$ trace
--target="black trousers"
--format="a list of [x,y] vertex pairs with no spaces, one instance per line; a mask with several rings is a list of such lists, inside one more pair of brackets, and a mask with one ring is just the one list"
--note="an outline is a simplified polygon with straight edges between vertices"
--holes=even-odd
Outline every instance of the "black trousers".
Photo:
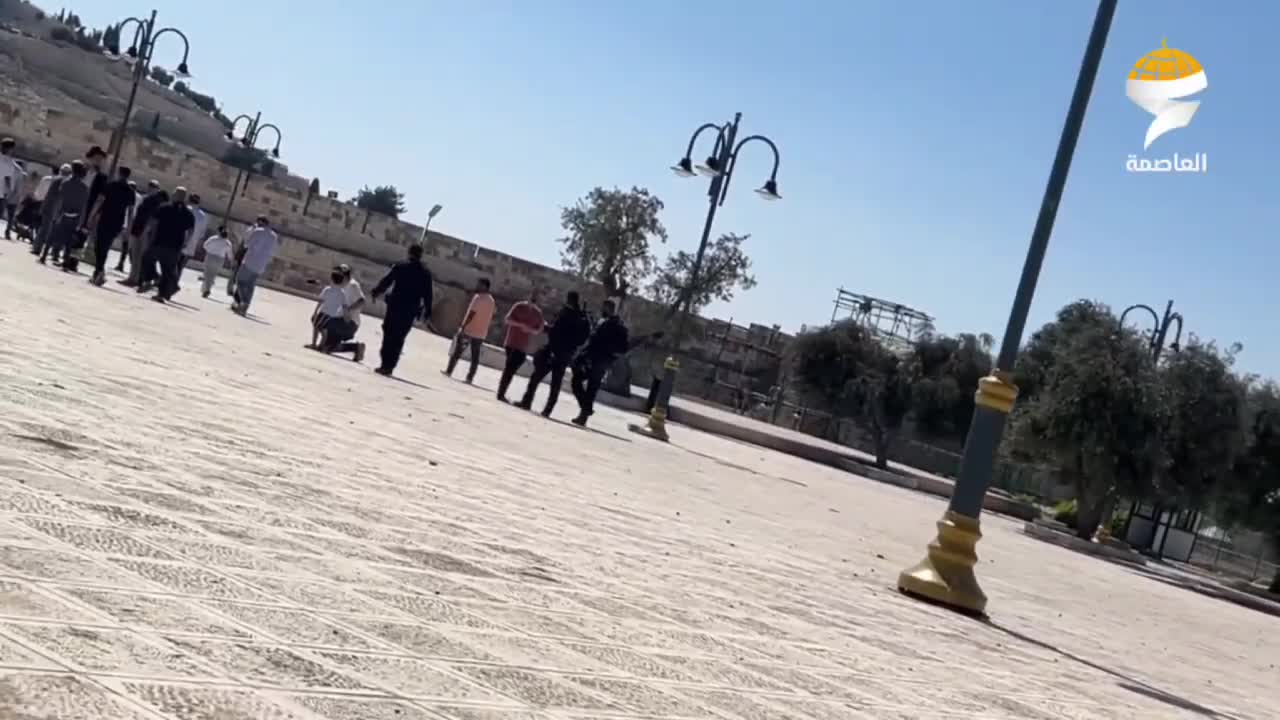
[[474,379],[478,366],[483,339],[459,335],[455,340],[451,349],[449,360],[445,370],[446,374],[451,375],[455,368],[461,356],[465,345],[470,347],[470,362],[466,379],[469,383]]
[[579,406],[581,416],[586,417],[594,413],[594,403],[604,377],[608,370],[609,363],[598,361],[590,361],[574,365],[571,383],[571,388]]
[[95,232],[94,243],[94,266],[95,274],[104,274],[108,258],[116,237],[122,228],[99,224]]
[[417,314],[389,307],[383,321],[383,337],[381,349],[381,367],[388,371],[394,370],[401,356],[406,339],[413,326]]
[[345,318],[335,318],[324,327],[323,345],[322,349],[326,352],[333,353],[357,353],[360,343],[352,341],[359,327],[353,322]]
[[160,296],[168,300],[178,289],[179,265],[181,258],[181,248],[153,247],[151,253],[155,262],[158,266],[159,284],[157,291]]
[[513,378],[523,364],[527,356],[525,351],[508,347],[506,350],[506,361],[499,382],[497,390],[497,397],[500,399],[505,399],[507,391]]
[[550,375],[549,394],[543,411],[543,415],[550,415],[558,399],[568,365],[568,360],[555,357],[545,348],[535,353],[533,360],[533,369],[520,405],[531,408],[536,396],[537,389],[543,379]]

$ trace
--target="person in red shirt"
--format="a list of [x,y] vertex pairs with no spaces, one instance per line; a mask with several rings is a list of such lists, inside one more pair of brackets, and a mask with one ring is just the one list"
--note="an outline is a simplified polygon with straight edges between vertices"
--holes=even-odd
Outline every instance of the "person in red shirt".
[[531,338],[543,330],[545,324],[543,314],[538,304],[539,292],[535,289],[530,292],[529,299],[515,303],[505,316],[506,332],[504,342],[506,360],[497,389],[497,399],[507,403],[506,392],[513,378],[526,359]]

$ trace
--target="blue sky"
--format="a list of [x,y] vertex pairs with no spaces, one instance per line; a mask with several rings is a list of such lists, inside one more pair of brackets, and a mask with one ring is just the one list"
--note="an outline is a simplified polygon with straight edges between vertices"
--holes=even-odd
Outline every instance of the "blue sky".
[[[260,0],[229,13],[226,3],[154,0],[162,22],[189,33],[194,87],[218,97],[229,115],[258,110],[284,130],[284,156],[292,169],[346,195],[363,185],[394,183],[407,194],[408,218],[420,221],[433,202],[445,205],[435,229],[544,263],[557,264],[558,209],[596,186],[646,186],[664,200],[671,247],[694,249],[705,210],[705,184],[669,173],[696,125],[744,113],[743,132],[767,134],[781,146],[780,203],[764,203],[749,191],[767,178],[771,159],[763,144],[745,150],[716,231],[747,233],[759,286],[711,313],[792,328],[829,321],[837,286],[910,304],[935,316],[940,330],[1001,333],[1096,6],[1093,1],[827,2],[553,0],[374,2]],[[1280,162],[1275,115],[1280,112],[1275,45],[1280,5],[1257,0],[1215,4],[1121,0],[1032,311],[1030,331],[1066,302],[1086,296],[1118,306],[1174,300],[1192,333],[1244,345],[1242,369],[1280,376],[1280,342],[1271,325],[1280,219],[1274,170]],[[1123,94],[1129,68],[1164,39],[1199,59],[1210,83],[1192,125],[1165,136],[1141,152],[1149,117]],[[1201,175],[1133,175],[1123,170],[1127,155],[1161,156],[1207,152],[1211,168]],[[151,9],[144,1],[81,2],[73,8],[93,27]],[[163,42],[156,63],[175,66],[179,44]]]

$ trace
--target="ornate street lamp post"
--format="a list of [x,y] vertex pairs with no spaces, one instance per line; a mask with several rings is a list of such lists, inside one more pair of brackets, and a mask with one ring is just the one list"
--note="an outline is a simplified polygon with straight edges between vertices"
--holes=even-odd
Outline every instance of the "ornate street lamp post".
[[[692,177],[699,174],[711,177],[708,190],[708,209],[700,241],[686,286],[678,301],[679,307],[676,327],[671,342],[672,355],[665,360],[663,373],[656,400],[646,425],[628,425],[631,431],[665,442],[669,437],[664,425],[679,366],[676,357],[683,339],[692,305],[692,296],[696,287],[718,207],[723,205],[740,150],[746,144],[753,141],[763,142],[771,149],[774,159],[773,168],[769,178],[755,193],[768,200],[780,200],[776,178],[780,161],[778,148],[773,141],[762,135],[751,135],[738,142],[737,137],[742,113],[736,113],[732,122],[721,125],[707,123],[694,130],[684,155],[672,169],[680,177]],[[700,135],[707,130],[716,130],[716,139],[712,153],[704,162],[694,166],[692,159],[695,145]]]
[[188,62],[190,44],[185,34],[174,28],[164,28],[159,30],[155,29],[157,13],[154,9],[147,20],[131,17],[123,21],[120,26],[121,33],[131,25],[135,25],[134,38],[127,52],[123,56],[117,43],[107,48],[108,57],[122,58],[133,65],[133,78],[121,125],[113,140],[114,146],[108,175],[114,177],[128,130],[128,126],[135,103],[138,89],[150,66],[157,40],[166,33],[176,34],[184,44],[183,59],[173,74],[183,78],[190,77]]

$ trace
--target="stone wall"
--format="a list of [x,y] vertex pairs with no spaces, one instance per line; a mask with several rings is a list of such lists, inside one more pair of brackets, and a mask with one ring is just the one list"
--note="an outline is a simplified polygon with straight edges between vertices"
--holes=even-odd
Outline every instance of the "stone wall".
[[[124,144],[121,163],[132,168],[139,185],[155,178],[165,188],[181,186],[200,195],[214,227],[224,221],[235,235],[260,215],[268,217],[281,236],[281,247],[266,276],[269,281],[295,290],[316,292],[335,263],[347,262],[366,289],[374,285],[390,264],[403,258],[407,247],[421,237],[422,227],[357,208],[351,203],[328,198],[324,189],[312,196],[309,179],[287,174],[277,165],[275,177],[252,176],[237,194],[229,221],[223,218],[238,171],[215,158],[161,140],[133,135]],[[593,311],[604,298],[603,287],[570,274],[432,230],[425,244],[426,260],[437,282],[431,327],[437,332],[450,335],[462,320],[469,290],[480,276],[489,278],[501,312],[536,288],[544,293],[544,305],[554,309],[568,290],[577,289]],[[90,118],[35,102],[29,96],[0,98],[0,132],[19,140],[19,156],[50,164],[80,157],[93,143],[107,148],[113,123],[103,118]],[[714,359],[721,365],[760,375],[790,338],[775,328],[756,325],[728,327],[727,323],[696,317],[689,320],[681,390],[704,388]],[[644,335],[666,327],[665,308],[642,298],[629,298],[623,312],[634,335]],[[636,382],[642,382],[652,366],[661,365],[662,349],[644,348],[633,354]],[[495,323],[489,341],[501,342],[501,324]]]

